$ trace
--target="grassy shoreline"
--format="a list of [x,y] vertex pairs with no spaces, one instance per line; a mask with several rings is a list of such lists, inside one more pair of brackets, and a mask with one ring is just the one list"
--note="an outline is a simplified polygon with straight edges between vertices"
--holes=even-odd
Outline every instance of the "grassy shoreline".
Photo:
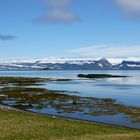
[[[92,122],[92,123],[78,120],[74,120],[69,118],[64,118],[56,117],[48,115],[44,115],[23,111],[20,109],[15,109],[14,107],[10,107],[6,105],[0,105],[0,140],[121,140],[119,139],[128,140],[139,140],[140,138],[140,131],[135,129],[132,129],[124,127],[120,127],[111,125],[96,123]],[[70,98],[69,96],[59,94],[60,98],[56,93],[58,91],[53,91],[37,88],[30,88],[28,87],[32,85],[36,86],[41,84],[42,86],[43,82],[46,82],[46,79],[35,78],[13,77],[0,77],[0,85],[5,87],[0,90],[2,90],[2,94],[9,95],[5,97],[17,98],[21,98],[21,94],[24,98],[29,95],[33,92],[34,94],[40,92],[45,93],[41,96],[44,97],[48,97],[51,99],[49,100],[54,99],[59,97],[61,102],[61,97],[64,101],[64,97],[69,99],[73,99],[73,97]],[[40,95],[40,93],[37,97],[36,94],[34,99],[38,99]],[[107,102],[111,100],[104,100],[105,101]],[[53,96],[50,94],[53,93]],[[62,79],[60,80],[64,80],[66,79]],[[32,100],[35,101],[37,100]]]
[[136,140],[140,139],[140,131],[133,129],[108,125],[105,124],[89,123],[84,122],[75,120],[67,119],[60,118],[51,116],[45,116],[27,112],[20,112],[12,111],[4,109],[0,109],[0,139],[3,140],[16,140],[14,139],[21,140],[59,140],[57,139],[64,140],[72,140],[70,139],[77,140],[105,140],[105,139],[112,140],[118,140],[121,138],[124,140]]
[[11,112],[15,112],[26,113],[28,114],[42,116],[47,117],[51,117],[55,118],[68,120],[80,122],[90,124],[104,125],[116,127],[129,129],[134,130],[140,131],[140,130],[139,128],[135,128],[127,126],[119,125],[115,124],[111,124],[102,122],[92,121],[81,119],[69,117],[66,117],[57,115],[42,113],[38,113],[22,109],[19,109],[5,104],[1,104],[0,102],[0,110],[3,110]]

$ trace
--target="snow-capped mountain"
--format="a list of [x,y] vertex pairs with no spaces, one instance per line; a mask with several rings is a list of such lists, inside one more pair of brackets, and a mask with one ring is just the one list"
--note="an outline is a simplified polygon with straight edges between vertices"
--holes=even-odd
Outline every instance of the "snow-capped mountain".
[[93,58],[88,57],[82,58],[79,57],[75,58],[66,58],[62,57],[58,58],[53,57],[49,58],[40,59],[24,60],[16,60],[3,63],[0,63],[0,70],[48,70],[52,69],[59,70],[140,70],[140,60],[139,62],[129,61],[122,61],[122,63],[118,64],[113,64],[111,63],[106,59],[105,58],[97,60]]
[[114,69],[125,70],[140,70],[140,62],[134,61],[136,62],[132,61],[123,61],[123,62],[115,66],[114,65]]

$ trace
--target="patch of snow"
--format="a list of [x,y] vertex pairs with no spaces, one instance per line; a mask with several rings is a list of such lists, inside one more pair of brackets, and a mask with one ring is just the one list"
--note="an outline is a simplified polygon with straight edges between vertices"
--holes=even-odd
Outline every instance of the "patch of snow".
[[102,67],[104,66],[100,63],[98,63],[98,66]]
[[128,67],[140,67],[140,65],[132,64],[127,64]]

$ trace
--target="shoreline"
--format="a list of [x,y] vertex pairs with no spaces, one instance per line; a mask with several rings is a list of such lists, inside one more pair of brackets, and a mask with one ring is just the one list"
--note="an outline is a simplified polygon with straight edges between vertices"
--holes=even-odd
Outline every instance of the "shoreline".
[[[47,113],[33,112],[33,110],[26,110],[23,108],[16,108],[16,106],[12,107],[11,106],[6,104],[0,103],[0,109],[3,110],[8,110],[10,113],[10,111],[17,112],[21,112],[21,114],[24,113],[29,113],[41,116],[48,116],[54,118],[62,119],[69,120],[76,122],[78,121],[79,122],[90,124],[104,125],[117,127],[121,128],[125,128],[137,130],[140,130],[139,125],[138,128],[134,126],[125,125],[121,124],[114,124],[110,122],[102,122],[102,120],[99,120],[95,121],[91,119],[91,120],[79,118],[70,117],[66,115],[67,116],[65,116],[58,114],[55,115],[51,114],[47,114],[48,112]],[[6,81],[8,84],[8,82],[12,84],[16,87],[16,86],[19,87],[23,86],[24,87],[36,84],[36,85],[40,83],[38,82],[45,82],[43,81],[47,82],[46,81],[50,82],[57,81],[65,81],[74,80],[72,79],[66,79],[50,78],[45,78],[29,77],[6,77],[6,80],[5,77],[1,77],[1,81],[4,82]],[[18,94],[25,89],[23,88],[24,89],[20,91],[16,90],[17,91],[12,90]],[[42,92],[45,90],[41,91],[43,90],[40,91],[40,88],[34,88],[38,91],[37,89],[39,89],[40,92]],[[6,89],[4,90],[8,92],[10,90],[6,90]],[[33,90],[34,92],[33,88],[31,91]],[[86,80],[88,79],[83,79]],[[26,90],[29,91],[31,90]],[[56,92],[55,89],[54,91]],[[12,91],[11,89],[10,91]]]
[[0,102],[0,110],[5,110],[13,112],[25,113],[29,113],[33,115],[43,116],[45,117],[49,116],[50,117],[59,119],[63,119],[67,121],[68,120],[75,122],[79,122],[87,124],[90,124],[103,125],[115,127],[121,128],[119,129],[124,128],[134,130],[140,131],[140,128],[126,127],[128,126],[118,125],[112,124],[101,122],[91,121],[79,119],[74,118],[70,117],[63,117],[58,115],[48,114],[38,113],[30,111],[19,109],[9,106],[5,104],[1,104]]

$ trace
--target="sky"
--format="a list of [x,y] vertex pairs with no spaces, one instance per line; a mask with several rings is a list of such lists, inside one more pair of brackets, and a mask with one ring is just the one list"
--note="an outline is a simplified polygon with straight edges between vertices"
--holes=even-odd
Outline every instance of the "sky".
[[91,56],[95,58],[122,58],[124,59],[129,58],[133,58],[140,59],[140,0],[0,0],[0,60],[18,59],[35,58],[41,58],[55,56],[60,57]]

